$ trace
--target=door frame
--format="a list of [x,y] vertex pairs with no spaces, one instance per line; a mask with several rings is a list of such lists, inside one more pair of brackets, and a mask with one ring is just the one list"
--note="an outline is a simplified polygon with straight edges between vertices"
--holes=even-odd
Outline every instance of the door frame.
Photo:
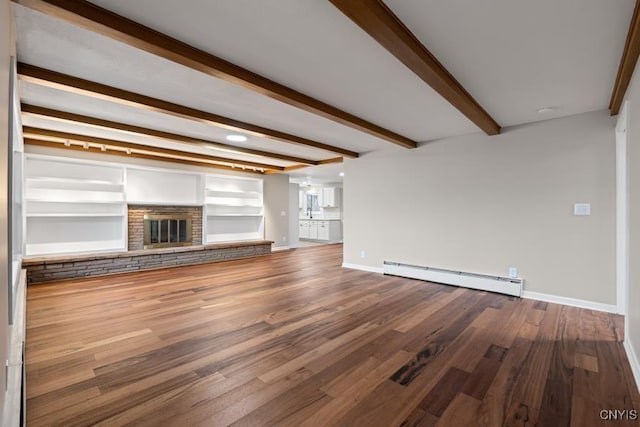
[[628,195],[628,114],[629,110],[628,105],[628,101],[625,101],[620,112],[615,129],[616,151],[616,302],[617,312],[625,316],[625,331],[627,331],[628,314],[629,254],[629,227],[628,222],[629,216]]

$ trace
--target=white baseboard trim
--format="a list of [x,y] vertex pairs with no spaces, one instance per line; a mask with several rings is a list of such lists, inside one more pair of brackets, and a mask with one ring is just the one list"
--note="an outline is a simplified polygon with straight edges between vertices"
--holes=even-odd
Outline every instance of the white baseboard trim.
[[[605,304],[596,302],[565,297],[529,291],[524,290],[522,293],[522,298],[542,301],[588,309],[613,313],[617,313],[617,306],[613,304]],[[343,263],[341,267],[370,272],[384,274],[384,269],[381,268],[349,263]]]
[[272,247],[271,251],[274,252],[289,250],[292,248],[289,246],[281,246],[279,247]]
[[613,313],[617,313],[617,306],[612,304],[606,304],[585,300],[576,299],[548,294],[534,292],[524,290],[522,296],[523,298],[530,299],[576,307]]
[[384,273],[383,268],[374,267],[361,265],[348,263],[343,263],[341,267],[346,268],[352,269],[375,273],[382,274]]
[[637,388],[640,392],[640,362],[634,350],[633,346],[631,342],[626,335],[628,333],[625,329],[625,339],[623,344],[634,376]]

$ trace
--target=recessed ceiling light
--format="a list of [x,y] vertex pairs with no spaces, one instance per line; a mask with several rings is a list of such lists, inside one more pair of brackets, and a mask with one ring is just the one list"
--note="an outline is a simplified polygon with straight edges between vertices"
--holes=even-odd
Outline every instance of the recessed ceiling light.
[[537,114],[538,113],[542,114],[551,112],[555,110],[555,107],[542,107],[537,110]]
[[344,177],[344,172],[340,172],[339,175],[339,176]]
[[247,140],[247,137],[243,135],[236,134],[233,134],[226,136],[226,138],[228,141],[237,142],[243,142]]

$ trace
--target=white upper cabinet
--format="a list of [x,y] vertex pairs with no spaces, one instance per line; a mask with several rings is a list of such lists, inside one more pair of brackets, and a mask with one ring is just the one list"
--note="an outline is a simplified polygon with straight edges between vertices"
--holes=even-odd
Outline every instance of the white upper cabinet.
[[340,207],[341,201],[341,188],[337,187],[322,187],[322,198],[321,203],[322,207]]

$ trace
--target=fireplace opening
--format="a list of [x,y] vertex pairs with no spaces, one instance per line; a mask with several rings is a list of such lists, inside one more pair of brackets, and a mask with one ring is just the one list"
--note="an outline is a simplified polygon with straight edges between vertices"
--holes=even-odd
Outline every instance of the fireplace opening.
[[188,246],[192,244],[192,237],[191,218],[187,216],[157,215],[144,215],[144,234],[143,239],[144,249],[178,246]]

